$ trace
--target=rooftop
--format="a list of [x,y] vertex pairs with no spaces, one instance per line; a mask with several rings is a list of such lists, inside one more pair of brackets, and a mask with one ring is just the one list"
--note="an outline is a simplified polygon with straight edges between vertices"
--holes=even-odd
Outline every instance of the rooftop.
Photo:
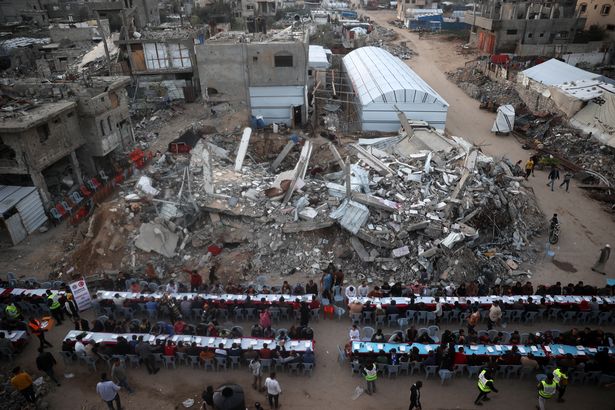
[[294,29],[292,25],[285,29],[279,30],[272,30],[266,33],[248,33],[241,31],[235,31],[221,32],[207,40],[207,43],[227,44],[244,43],[259,43],[282,42],[306,42],[306,32],[302,29]]
[[17,105],[6,105],[0,108],[0,131],[9,132],[20,132],[47,122],[49,118],[76,107],[76,103],[69,101],[64,101],[60,102],[50,102],[39,105],[32,105],[24,107]]

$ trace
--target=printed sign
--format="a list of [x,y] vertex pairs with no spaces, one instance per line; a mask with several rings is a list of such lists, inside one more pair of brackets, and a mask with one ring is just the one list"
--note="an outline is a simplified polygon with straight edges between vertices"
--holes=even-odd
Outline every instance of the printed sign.
[[88,290],[87,285],[84,279],[80,279],[78,282],[74,282],[69,285],[72,293],[73,293],[74,300],[80,312],[88,309],[92,307],[92,302],[90,294]]

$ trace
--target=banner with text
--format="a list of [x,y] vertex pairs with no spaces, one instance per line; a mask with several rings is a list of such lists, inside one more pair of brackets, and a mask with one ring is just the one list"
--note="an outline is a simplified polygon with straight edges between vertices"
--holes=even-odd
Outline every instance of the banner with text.
[[74,300],[80,312],[88,309],[92,307],[92,300],[85,281],[83,278],[78,281],[74,282],[69,285],[72,293],[73,293]]

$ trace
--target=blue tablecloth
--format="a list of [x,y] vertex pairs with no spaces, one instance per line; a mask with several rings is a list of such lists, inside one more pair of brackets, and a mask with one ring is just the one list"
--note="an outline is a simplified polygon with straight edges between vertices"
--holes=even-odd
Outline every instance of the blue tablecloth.
[[615,355],[615,348],[611,347],[607,347],[591,348],[580,346],[575,346],[559,344],[552,344],[543,348],[551,354],[557,356],[571,354],[574,356],[592,356],[596,354],[600,349],[608,349],[610,355]]
[[[413,347],[418,347],[420,355],[427,355],[429,351],[438,349],[439,344],[420,344],[416,343],[412,344],[402,343],[387,343],[365,342],[356,341],[352,343],[352,351],[356,350],[360,353],[365,353],[378,352],[383,349],[388,354],[391,349],[395,349],[397,353],[409,353]],[[498,356],[503,354],[507,351],[512,349],[512,345],[474,345],[470,346],[463,346],[465,351],[466,355],[489,355]],[[545,353],[541,346],[517,346],[521,355],[527,355],[529,352],[538,357],[545,357]],[[456,345],[455,349],[456,351],[463,345]]]

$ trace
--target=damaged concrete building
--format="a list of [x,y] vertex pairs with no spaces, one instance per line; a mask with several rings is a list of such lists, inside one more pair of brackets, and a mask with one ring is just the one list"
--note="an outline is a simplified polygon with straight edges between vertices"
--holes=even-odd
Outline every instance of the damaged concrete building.
[[[488,53],[515,53],[519,55],[552,55],[565,46],[566,50],[572,51],[570,44],[574,42],[576,34],[584,29],[585,19],[580,17],[575,9],[576,1],[555,2],[549,1],[524,1],[490,0],[478,4],[475,11],[466,11],[465,16],[465,22],[472,24],[472,28],[470,42],[474,44],[480,49]],[[586,49],[587,45],[583,43],[582,48]]]
[[42,5],[40,0],[0,0],[0,23],[12,25],[17,24],[30,24],[42,27],[49,23],[49,19],[47,11]]
[[[0,99],[3,110],[0,119],[0,182],[9,185],[33,185],[38,188],[44,202],[49,204],[54,194],[60,194],[62,185],[83,184],[82,174],[92,176],[109,167],[109,155],[115,150],[129,149],[134,139],[130,119],[126,86],[131,82],[129,77],[97,77],[81,82],[63,82],[53,83],[37,79],[15,80],[3,80]],[[62,180],[68,176],[72,184]]]
[[302,31],[295,32],[289,28],[278,32],[249,34],[234,32],[220,33],[202,44],[195,45],[202,95],[205,100],[223,102],[247,104],[252,117],[262,117],[265,124],[279,123],[298,127],[307,122],[307,98],[309,45],[307,33]]
[[119,44],[128,62],[130,72],[124,74],[131,74],[136,81],[136,98],[148,101],[173,100],[182,99],[188,102],[194,101],[199,92],[199,82],[195,51],[195,45],[201,44],[204,40],[204,34],[203,30],[178,27],[167,29],[150,29],[140,32],[130,31],[120,39]]

